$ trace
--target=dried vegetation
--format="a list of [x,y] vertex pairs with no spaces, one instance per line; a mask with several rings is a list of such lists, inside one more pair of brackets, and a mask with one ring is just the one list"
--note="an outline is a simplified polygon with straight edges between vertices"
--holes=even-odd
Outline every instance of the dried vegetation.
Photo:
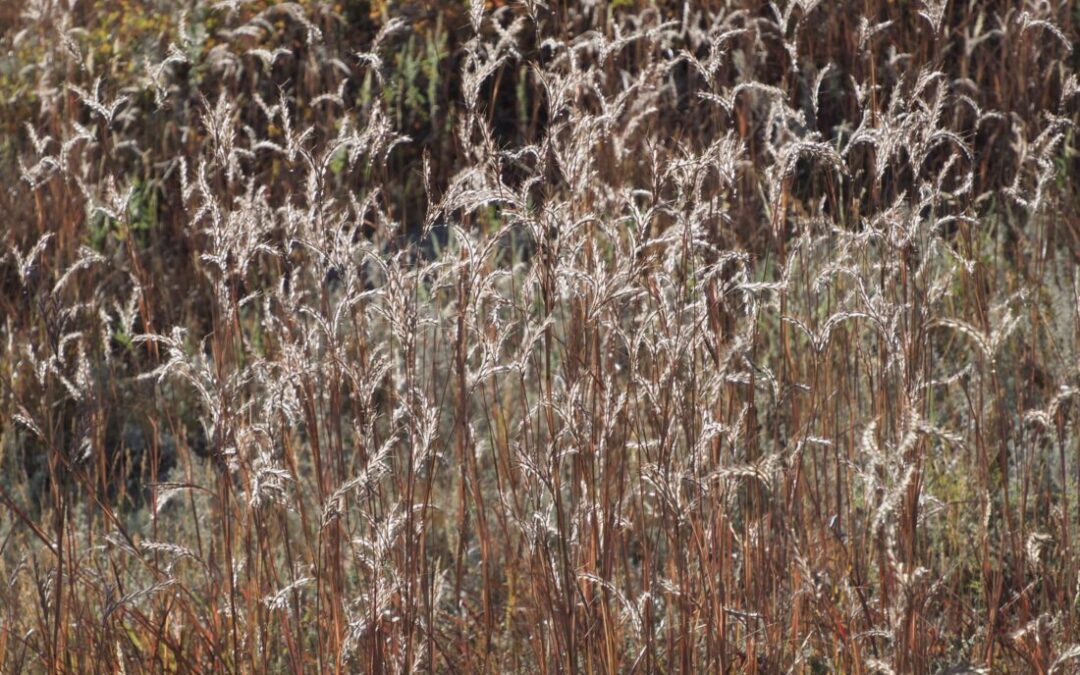
[[113,672],[810,673],[1075,672],[1080,662],[1080,426],[1080,232],[1076,125],[1080,117],[1076,3],[1055,0],[596,2],[270,2],[266,0],[20,0],[0,8],[0,210],[0,672]]

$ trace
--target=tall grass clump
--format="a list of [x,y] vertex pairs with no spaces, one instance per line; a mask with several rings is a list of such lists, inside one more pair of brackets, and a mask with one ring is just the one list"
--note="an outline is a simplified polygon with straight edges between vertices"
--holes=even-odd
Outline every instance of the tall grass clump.
[[0,13],[0,672],[1070,673],[1080,667],[1080,252],[1078,6],[1054,0],[599,2],[11,0]]

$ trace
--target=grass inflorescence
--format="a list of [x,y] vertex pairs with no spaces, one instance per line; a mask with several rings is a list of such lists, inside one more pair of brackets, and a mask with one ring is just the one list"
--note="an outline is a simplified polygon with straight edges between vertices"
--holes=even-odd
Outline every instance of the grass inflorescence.
[[0,8],[0,421],[0,672],[6,672],[1068,673],[1080,666],[1080,426],[1080,170],[1075,143],[1080,110],[1076,3],[1037,1],[595,2],[16,0]]

